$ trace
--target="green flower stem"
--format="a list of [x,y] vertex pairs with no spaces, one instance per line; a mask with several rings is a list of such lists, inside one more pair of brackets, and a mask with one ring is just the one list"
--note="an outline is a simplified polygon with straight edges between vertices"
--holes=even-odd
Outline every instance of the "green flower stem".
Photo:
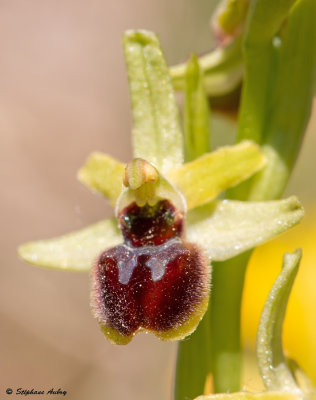
[[203,319],[194,333],[186,339],[179,343],[177,357],[175,383],[175,400],[193,399],[204,391],[207,376],[211,373],[211,365],[212,355],[211,353],[210,308],[209,308],[203,318]]
[[[245,37],[244,47],[246,71],[242,98],[237,141],[248,139],[254,140],[261,145],[268,159],[268,166],[248,182],[229,192],[229,197],[233,199],[254,200],[270,200],[280,197],[287,183],[296,160],[311,110],[316,67],[316,29],[315,25],[316,5],[315,0],[298,0],[292,8],[287,21],[281,32],[281,26],[294,1],[257,0],[251,3]],[[212,313],[213,375],[215,391],[224,391],[239,390],[241,363],[240,333],[240,309],[244,276],[250,252],[215,267],[213,290],[211,295]],[[232,318],[232,309],[236,314]],[[227,281],[231,281],[229,287]]]
[[212,358],[213,385],[215,393],[232,392],[240,391],[241,372],[240,331],[240,314],[241,302],[246,266],[251,252],[246,252],[227,261],[223,262],[214,262],[213,267],[212,283],[213,289],[211,292],[211,318]]

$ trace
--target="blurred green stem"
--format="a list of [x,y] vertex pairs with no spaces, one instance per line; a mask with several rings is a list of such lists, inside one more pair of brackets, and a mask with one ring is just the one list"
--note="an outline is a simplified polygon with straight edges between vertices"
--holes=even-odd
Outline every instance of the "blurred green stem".
[[177,356],[175,385],[175,399],[179,400],[190,399],[194,399],[199,394],[203,393],[205,385],[206,377],[210,374],[212,357],[211,350],[211,343],[210,339],[211,335],[210,308],[209,308],[203,318],[196,331],[188,338],[179,343]]

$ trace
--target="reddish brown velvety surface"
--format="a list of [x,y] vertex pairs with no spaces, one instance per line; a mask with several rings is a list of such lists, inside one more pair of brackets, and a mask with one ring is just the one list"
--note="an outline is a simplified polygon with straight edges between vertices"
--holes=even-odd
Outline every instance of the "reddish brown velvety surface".
[[120,213],[119,220],[123,236],[125,241],[136,247],[147,245],[159,245],[174,237],[183,235],[183,214],[179,215],[173,205],[167,200],[162,200],[154,206],[145,205],[144,207],[140,207],[133,203],[128,206]]
[[128,207],[122,212],[120,217],[125,243],[108,250],[101,254],[93,270],[94,304],[95,313],[100,323],[118,331],[120,334],[128,336],[135,332],[139,327],[156,331],[166,331],[175,327],[187,320],[205,295],[208,280],[205,273],[205,260],[198,247],[193,244],[186,242],[180,237],[183,224],[182,219],[177,216],[174,207],[165,199],[152,208],[148,206],[141,208],[134,203]]

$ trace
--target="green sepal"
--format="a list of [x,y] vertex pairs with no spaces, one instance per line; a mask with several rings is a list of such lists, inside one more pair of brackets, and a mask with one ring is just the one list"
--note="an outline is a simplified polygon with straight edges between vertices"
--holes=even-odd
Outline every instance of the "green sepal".
[[170,180],[181,192],[186,198],[188,209],[195,208],[212,200],[222,191],[243,181],[261,169],[265,164],[265,158],[261,153],[257,145],[248,141],[246,141],[234,146],[225,146],[211,153],[206,154],[197,159],[171,171],[167,176]]
[[31,242],[21,245],[18,249],[18,254],[24,261],[41,267],[72,271],[85,272],[89,271],[99,255],[105,250],[118,244],[124,242],[115,217],[114,218],[104,220],[80,230],[52,239]]
[[263,382],[268,390],[292,392],[301,392],[290,369],[287,364],[283,351],[282,344],[282,328],[289,296],[298,270],[302,254],[301,250],[296,250],[293,254],[285,253],[283,260],[283,265],[282,270],[275,282],[269,294],[260,318],[257,336],[257,351],[258,365]]
[[154,33],[147,31],[127,31],[123,37],[123,43],[129,83],[133,121],[133,143],[134,157],[144,159],[156,166],[164,175],[170,170],[180,165],[183,161],[183,144],[176,101],[172,86],[168,68],[161,49],[159,40]]
[[211,260],[218,261],[223,261],[235,256],[259,245],[273,238],[297,224],[304,217],[304,210],[301,204],[296,197],[292,196],[287,199],[277,201],[263,202],[249,202],[231,201],[227,200],[214,202],[190,211],[187,216],[187,239],[202,246]]
[[210,151],[210,107],[207,99],[203,81],[203,75],[201,71],[197,57],[193,55],[187,64],[185,92],[184,119],[185,161],[191,161]]
[[123,188],[123,180],[125,165],[112,157],[106,154],[98,152],[94,152],[89,157],[85,163],[78,172],[78,179],[89,188],[102,193],[105,197],[109,199],[113,207]]

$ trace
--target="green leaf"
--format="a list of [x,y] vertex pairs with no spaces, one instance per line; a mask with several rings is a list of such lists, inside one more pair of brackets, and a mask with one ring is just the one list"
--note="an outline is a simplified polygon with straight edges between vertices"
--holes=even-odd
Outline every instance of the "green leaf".
[[274,48],[272,39],[279,30],[282,24],[295,0],[283,0],[279,1],[271,0],[256,0],[251,2],[244,34],[245,78],[243,87],[241,107],[239,117],[239,121],[238,140],[250,139],[260,143],[265,127],[268,114],[270,102],[271,90],[273,91],[276,77]]
[[184,112],[185,154],[186,161],[191,161],[210,151],[210,107],[205,92],[202,73],[196,56],[193,55],[187,65],[186,75],[185,98]]
[[[199,58],[199,63],[204,76],[204,84],[206,92],[208,95],[213,97],[225,95],[235,90],[241,82],[244,70],[241,49],[241,39],[238,38],[226,47],[219,47],[210,53]],[[187,64],[183,63],[170,68],[170,72],[172,79],[172,83],[175,90],[184,91],[185,89],[185,80]]]
[[269,240],[297,224],[305,214],[302,206],[296,197],[292,196],[287,199],[277,201],[263,202],[249,202],[231,201],[227,200],[211,203],[191,211],[187,214],[187,240],[200,244],[205,250],[211,259],[217,261],[222,261],[235,256],[247,250],[257,246]]
[[295,380],[286,362],[282,346],[282,327],[288,301],[290,294],[299,266],[302,254],[301,250],[296,250],[293,254],[287,253],[284,256],[282,270],[275,282],[269,294],[260,318],[257,336],[257,351],[258,363],[262,379],[268,390],[296,392],[300,392]]
[[47,268],[84,272],[89,271],[98,256],[101,252],[124,241],[117,225],[116,219],[112,218],[97,223],[82,229],[57,238],[26,243],[20,246],[18,250],[18,254],[23,260],[35,265]]
[[78,179],[89,188],[100,192],[109,199],[112,205],[114,205],[122,190],[122,186],[125,167],[122,163],[108,155],[96,152],[91,154],[83,166],[78,173]]
[[246,141],[237,145],[223,147],[211,153],[207,154],[172,171],[167,176],[183,194],[187,201],[188,210],[206,203],[213,199],[222,191],[231,186],[235,185],[249,177],[262,168],[265,163],[265,159],[260,152],[258,146],[250,142]]
[[276,2],[273,0],[255,0],[250,2],[250,4],[244,38],[244,46],[246,50],[256,48],[271,41],[273,37],[279,30],[282,24],[296,0],[280,0]]
[[179,123],[178,110],[167,66],[157,37],[154,33],[146,31],[128,31],[124,34],[123,43],[128,75],[133,118],[133,145],[135,158],[142,158],[153,164],[164,174],[170,170],[181,165],[183,161],[183,148],[182,135]]
[[[313,101],[313,88],[315,84],[316,72],[316,2],[312,0],[301,0],[296,2],[291,11],[287,22],[277,38],[273,39],[278,53],[277,60],[277,68],[270,71],[269,87],[273,89],[273,94],[268,97],[265,104],[266,118],[264,127],[263,150],[268,159],[267,169],[254,178],[250,194],[251,200],[277,198],[283,192],[298,155],[310,115]],[[278,76],[277,80],[273,82],[273,76]]]
[[233,197],[252,200],[268,200],[278,198],[283,192],[297,157],[311,111],[316,71],[316,4],[314,0],[284,0],[276,2],[272,0],[258,0],[251,3],[244,47],[246,69],[239,120],[238,140],[251,139],[261,144],[268,160],[267,168],[256,176],[251,182],[232,190]]

